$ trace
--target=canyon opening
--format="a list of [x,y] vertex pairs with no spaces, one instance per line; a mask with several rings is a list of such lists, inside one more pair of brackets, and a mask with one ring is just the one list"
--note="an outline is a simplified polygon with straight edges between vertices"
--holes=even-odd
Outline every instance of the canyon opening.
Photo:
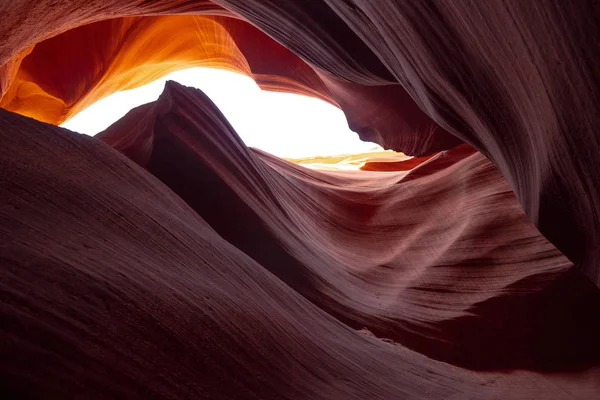
[[597,161],[600,148],[600,72],[597,67],[600,11],[592,1],[534,0],[473,1],[311,0],[120,0],[0,1],[0,299],[0,383],[5,398],[403,399],[596,398],[600,397],[600,169]]

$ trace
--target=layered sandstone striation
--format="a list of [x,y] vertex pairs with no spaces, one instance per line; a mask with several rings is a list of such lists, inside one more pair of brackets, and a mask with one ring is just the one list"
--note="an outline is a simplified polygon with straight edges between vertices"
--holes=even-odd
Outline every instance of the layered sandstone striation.
[[[11,397],[154,398],[596,398],[600,392],[600,193],[598,88],[600,76],[595,64],[600,11],[591,0],[570,4],[557,0],[522,2],[347,0],[291,1],[268,0],[44,1],[20,0],[0,4],[0,158],[1,388]],[[359,136],[415,158],[369,160],[360,171],[315,171],[246,147],[220,112],[202,92],[169,82],[159,100],[137,108],[93,139],[54,126],[115,91],[138,87],[172,71],[193,66],[224,68],[251,76],[262,88],[314,96],[340,107]]]
[[[409,172],[384,173],[312,171],[245,147],[214,105],[200,92],[170,82],[159,100],[134,111],[94,139],[0,110],[3,210],[2,249],[3,339],[1,372],[4,391],[15,397],[241,398],[511,398],[535,394],[545,398],[590,397],[597,391],[598,353],[594,347],[599,331],[597,288],[540,235],[523,213],[506,183],[489,161],[466,145],[443,153]],[[136,164],[110,146],[137,160]]]

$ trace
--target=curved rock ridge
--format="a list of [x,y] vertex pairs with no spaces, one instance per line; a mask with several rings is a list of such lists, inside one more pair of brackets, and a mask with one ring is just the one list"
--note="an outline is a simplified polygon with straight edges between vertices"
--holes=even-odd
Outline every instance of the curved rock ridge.
[[[132,158],[173,190],[226,239],[316,305],[356,329],[365,327],[377,336],[386,337],[436,359],[471,368],[484,369],[513,368],[563,369],[600,361],[597,338],[600,333],[600,317],[594,316],[600,293],[574,271],[571,263],[541,236],[521,210],[505,180],[487,159],[467,145],[443,152],[407,172],[392,174],[312,172],[261,152],[248,149],[213,103],[201,91],[169,82],[158,101],[137,108],[97,137]],[[579,299],[571,298],[574,287],[583,296]]]
[[[595,45],[600,39],[597,22],[600,18],[600,9],[594,1],[586,0],[573,4],[559,0],[544,0],[533,2],[510,0],[488,2],[455,0],[440,1],[350,0],[327,0],[307,3],[270,0],[221,0],[216,2],[239,14],[308,61],[350,81],[362,83],[357,73],[365,78],[399,82],[421,109],[441,126],[490,158],[509,182],[525,212],[545,236],[576,264],[596,285],[600,286],[600,167],[597,158],[600,153],[598,100],[600,96],[600,72],[597,67]],[[339,31],[327,27],[336,25],[353,34],[343,41]],[[350,64],[349,59],[365,61],[360,69]],[[369,50],[353,45],[357,36]]]
[[[598,364],[579,352],[571,331],[561,326],[562,337],[552,336],[553,314],[566,325],[581,328],[578,338],[584,341],[595,320],[597,289],[538,233],[519,208],[509,188],[489,161],[466,146],[439,155],[408,173],[330,173],[308,170],[245,147],[212,103],[201,92],[170,83],[158,102],[136,109],[95,139],[0,110],[0,188],[3,195],[0,236],[2,316],[2,391],[11,397],[150,398],[329,399],[400,398],[592,398],[597,389]],[[566,355],[560,347],[546,347],[555,368],[577,367],[577,375],[527,371],[475,372],[430,359],[404,346],[419,346],[413,339],[429,329],[432,341],[449,342],[465,351],[476,349],[482,342],[461,343],[460,337],[475,334],[484,341],[492,335],[501,349],[512,351],[501,339],[518,320],[526,326],[514,341],[537,335],[541,345],[566,345]],[[354,325],[399,334],[395,345],[350,328]],[[398,194],[419,191],[422,201],[440,204],[439,215],[431,215],[431,207],[418,207],[415,197]],[[102,142],[110,143],[125,153],[148,156],[140,167]],[[535,359],[536,352],[526,348],[519,360],[525,364]],[[488,241],[476,240],[481,229],[495,232]],[[458,224],[462,212],[473,208],[480,210]],[[501,246],[510,246],[516,253],[512,262]],[[401,247],[391,244],[406,237],[407,230],[413,233]],[[471,356],[491,365],[485,354]],[[141,151],[131,152],[140,142]]]
[[[60,59],[71,44],[56,35],[83,25],[117,17],[169,14],[201,14],[209,18],[224,18],[240,29],[256,31],[247,22],[268,35],[252,34],[245,57],[262,58],[263,74],[270,76],[269,89],[301,91],[309,87],[325,98],[333,98],[344,110],[351,126],[363,137],[409,155],[426,155],[452,148],[464,140],[492,160],[510,184],[527,215],[542,233],[596,284],[600,285],[600,257],[597,244],[600,240],[600,179],[597,100],[600,77],[596,64],[595,44],[600,40],[596,22],[600,17],[600,11],[592,0],[583,0],[575,6],[561,0],[543,0],[533,3],[514,0],[483,2],[452,0],[437,2],[342,0],[325,0],[296,2],[276,0],[218,0],[96,1],[60,0],[49,7],[45,1],[19,0],[0,4],[0,11],[8,22],[0,27],[0,74],[4,108],[19,107],[20,98],[34,94],[29,111],[54,117],[54,123],[64,117],[60,104],[69,96],[54,98],[52,94],[60,85],[39,86],[39,69],[50,71],[48,57],[28,70],[20,67],[44,40],[53,36],[61,52],[51,53],[54,60]],[[95,92],[99,98],[119,88],[118,77],[99,74],[93,61],[77,84],[111,80],[106,92]],[[122,35],[98,35],[90,48],[102,49],[104,41],[121,41]],[[316,85],[325,84],[327,91],[306,84],[306,66],[319,75]],[[156,49],[174,42],[169,35],[153,37],[151,48]],[[271,47],[294,54],[294,63],[280,62]],[[110,62],[116,54],[99,52],[101,61]],[[261,53],[264,43],[273,43],[268,36],[283,46],[265,46],[269,51]],[[135,57],[125,57],[129,68],[136,66]],[[233,43],[244,42],[243,35],[233,36]],[[164,68],[145,73],[145,80]],[[38,86],[51,95],[39,96]],[[73,57],[89,57],[89,51]],[[85,105],[85,97],[74,99]]]

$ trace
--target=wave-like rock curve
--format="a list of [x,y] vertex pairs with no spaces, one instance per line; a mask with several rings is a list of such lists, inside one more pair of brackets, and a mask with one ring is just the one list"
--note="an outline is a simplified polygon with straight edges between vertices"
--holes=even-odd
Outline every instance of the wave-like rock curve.
[[[597,361],[578,350],[597,337],[598,319],[591,310],[599,292],[562,255],[539,234],[523,214],[507,185],[489,161],[466,146],[437,156],[409,173],[327,173],[308,170],[245,147],[213,104],[201,92],[170,83],[158,102],[140,107],[100,135],[102,140],[79,135],[0,110],[3,209],[1,290],[3,301],[2,353],[11,363],[1,363],[4,389],[13,396],[79,397],[332,398],[508,398],[535,395],[561,399],[566,393],[584,398],[596,391]],[[523,367],[544,360],[547,366],[580,370],[577,378],[550,372],[474,372],[428,358],[406,346],[452,361],[479,362],[481,366],[520,361]],[[350,328],[354,326],[396,340],[396,345]],[[101,142],[105,141],[139,161],[142,169]],[[477,239],[482,230],[495,232],[485,242]],[[428,202],[440,203],[439,214],[432,215]],[[461,351],[457,353],[430,345],[437,342]],[[421,208],[408,192],[420,191]],[[479,210],[457,225],[463,212]],[[506,258],[505,246],[514,250],[514,261]],[[490,350],[491,339],[505,355]],[[521,322],[528,328],[516,331],[513,324]],[[414,338],[428,338],[425,347]]]
[[[254,58],[273,89],[320,92],[322,98],[331,98],[343,108],[352,127],[364,137],[409,155],[425,155],[451,148],[464,140],[491,159],[510,184],[528,217],[537,225],[541,232],[598,286],[600,282],[600,255],[596,246],[600,239],[600,170],[596,159],[599,152],[597,100],[600,77],[595,64],[595,45],[600,39],[596,26],[600,11],[591,0],[572,5],[559,0],[545,0],[532,3],[513,0],[494,2],[445,1],[441,2],[413,2],[345,0],[294,2],[271,0],[223,0],[93,1],[63,0],[48,7],[45,1],[22,0],[0,4],[0,11],[10,23],[0,26],[0,76],[3,108],[19,107],[20,96],[33,97],[34,104],[28,110],[61,121],[64,97],[52,94],[62,86],[50,81],[45,88],[37,83],[49,69],[47,60],[68,56],[70,41],[61,35],[72,29],[100,29],[91,40],[103,63],[118,57],[112,52],[103,53],[104,42],[119,43],[125,36],[118,30],[108,35],[100,34],[110,18],[171,14],[199,14],[221,25],[228,34],[215,36],[242,45],[246,36],[251,38],[243,58]],[[104,96],[123,87],[117,76],[98,73],[99,63],[79,64],[78,59],[90,56],[85,52],[77,52],[74,59],[86,78],[76,83],[112,82],[105,91],[95,92],[94,96]],[[153,29],[139,31],[142,37],[152,38],[150,49],[174,46],[170,35],[152,35]],[[24,66],[49,37],[58,53],[49,53],[29,69]],[[164,66],[146,71],[140,81],[166,72]],[[68,108],[88,97],[88,88],[72,101],[64,103]],[[136,57],[124,57],[126,69],[137,68]],[[207,30],[184,29],[176,36],[197,32],[200,38]],[[97,28],[81,27],[93,22]],[[111,23],[127,24],[121,19]],[[220,67],[232,67],[227,61]],[[124,44],[114,49],[127,49]]]
[[[320,0],[316,1],[245,0],[16,1],[0,3],[0,108],[0,246],[2,314],[2,390],[10,395],[27,397],[308,398],[595,398],[600,390],[600,267],[600,180],[597,100],[600,77],[595,61],[600,11],[591,0],[574,5],[560,0],[475,2],[467,1]],[[170,83],[159,101],[135,109],[96,138],[86,138],[14,113],[57,124],[113,91],[136,87],[176,69],[203,64],[251,75],[263,88],[312,95],[340,107],[361,137],[419,158],[392,163],[371,162],[360,172],[310,171],[245,146],[213,104],[199,92]]]
[[[522,212],[509,187],[491,163],[466,144],[433,157],[407,173],[377,175],[308,171],[260,152],[249,150],[213,103],[199,91],[169,82],[159,101],[139,107],[97,137],[131,157],[179,195],[222,236],[318,306],[355,328],[367,327],[373,333],[397,341],[431,357],[472,368],[564,368],[572,362],[600,361],[596,343],[600,322],[589,310],[600,299],[583,278],[569,272],[574,266],[543,238]],[[573,299],[569,293],[575,286],[584,298]],[[513,329],[527,324],[527,330]]]

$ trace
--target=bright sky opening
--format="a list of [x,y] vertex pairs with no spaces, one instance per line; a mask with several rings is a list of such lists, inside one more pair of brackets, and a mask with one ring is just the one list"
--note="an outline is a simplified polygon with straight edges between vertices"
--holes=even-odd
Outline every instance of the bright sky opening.
[[184,85],[198,88],[205,92],[218,107],[248,146],[260,149],[282,158],[298,158],[363,153],[382,148],[373,143],[361,141],[357,134],[349,129],[344,113],[336,107],[321,100],[293,94],[262,91],[251,78],[228,71],[205,68],[193,68],[175,72],[144,86],[134,89],[115,93],[95,103],[66,122],[61,126],[76,132],[92,135],[102,131],[122,117],[131,109],[143,104],[156,100],[162,91],[167,80],[176,81]]

